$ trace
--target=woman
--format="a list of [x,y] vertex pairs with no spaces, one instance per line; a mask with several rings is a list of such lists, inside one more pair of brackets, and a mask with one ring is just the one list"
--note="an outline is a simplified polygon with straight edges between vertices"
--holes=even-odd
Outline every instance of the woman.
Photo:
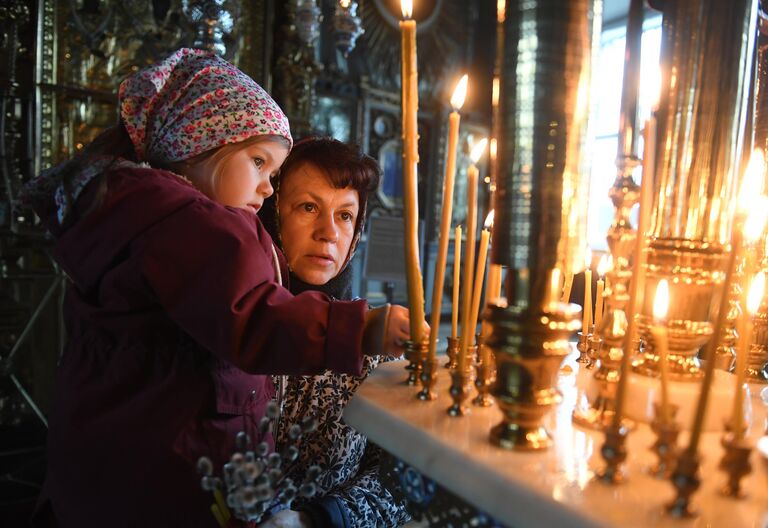
[[[323,292],[337,299],[350,300],[352,296],[350,263],[363,230],[368,193],[376,189],[380,176],[379,164],[355,148],[330,138],[313,138],[297,143],[281,169],[277,193],[265,205],[261,215],[266,227],[283,249],[290,269],[290,288],[293,293],[311,290]],[[383,358],[379,356],[367,356],[361,376],[338,374],[328,371],[318,376],[291,376],[276,380],[282,397],[282,413],[276,439],[279,448],[289,444],[285,425],[313,415],[320,419],[319,431],[304,439],[299,446],[301,453],[297,475],[313,464],[319,464],[323,471],[318,480],[320,498],[296,505],[298,512],[281,512],[281,521],[294,517],[294,526],[337,527],[379,527],[398,526],[410,520],[402,504],[397,503],[378,480],[379,449],[342,421],[342,411],[356,389]],[[399,339],[408,340],[407,310],[393,305],[389,323],[398,325]]]

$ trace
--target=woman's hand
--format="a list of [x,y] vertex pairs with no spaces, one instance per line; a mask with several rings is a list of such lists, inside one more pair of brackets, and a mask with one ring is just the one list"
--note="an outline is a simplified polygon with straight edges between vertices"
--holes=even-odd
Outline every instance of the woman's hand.
[[[364,353],[370,355],[386,355],[394,357],[402,356],[404,342],[410,338],[409,312],[407,308],[397,305],[386,305],[367,311],[364,333]],[[430,326],[424,320],[422,324],[423,340],[429,336]]]
[[287,510],[282,510],[272,516],[266,521],[257,525],[261,528],[312,528],[313,524],[309,518],[305,513],[285,509]]
[[[410,340],[410,333],[409,310],[403,306],[397,305],[392,305],[390,310],[389,323],[389,331],[391,339],[396,346],[402,347],[405,341]],[[423,339],[427,339],[430,331],[430,326],[426,321],[422,321],[422,331]]]

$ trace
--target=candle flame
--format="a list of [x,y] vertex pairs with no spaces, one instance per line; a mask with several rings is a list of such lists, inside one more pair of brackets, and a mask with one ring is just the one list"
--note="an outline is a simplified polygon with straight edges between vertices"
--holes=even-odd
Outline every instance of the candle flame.
[[506,14],[506,0],[497,0],[497,21],[502,24],[505,20]]
[[486,218],[484,224],[484,229],[489,229],[489,230],[493,228],[495,213],[495,209],[491,209]]
[[667,279],[662,279],[657,286],[653,306],[653,317],[658,320],[663,320],[666,318],[669,304],[669,288]]
[[760,272],[753,278],[747,297],[747,310],[750,315],[754,315],[757,311],[760,305],[763,296],[765,284],[765,272]]
[[592,253],[591,249],[587,246],[585,253],[584,261],[585,263],[585,269],[590,269],[592,264]]
[[348,9],[350,5],[351,1],[352,0],[339,0],[339,2],[340,6],[344,9]]
[[762,233],[768,220],[768,197],[762,195],[754,199],[748,215],[744,225],[744,238],[747,243],[753,243],[758,240]]
[[500,85],[500,79],[498,76],[494,76],[492,83],[492,106],[497,107],[499,103]]
[[612,260],[609,254],[604,254],[601,258],[598,265],[597,272],[599,276],[603,277],[612,267]]
[[468,79],[468,75],[464,74],[458,82],[451,98],[450,103],[454,110],[460,110],[463,105],[465,101],[467,91]]
[[497,142],[496,138],[491,138],[489,144],[489,153],[492,160],[495,160],[497,156]]
[[483,138],[476,143],[471,151],[470,157],[473,163],[477,163],[479,159],[480,159],[484,152],[488,142],[488,138]]
[[755,197],[759,196],[762,192],[765,175],[765,159],[762,149],[755,149],[751,156],[741,183],[738,199],[738,207],[742,212],[746,212],[753,208]]
[[409,19],[412,17],[413,9],[413,0],[401,0],[401,10],[404,18]]

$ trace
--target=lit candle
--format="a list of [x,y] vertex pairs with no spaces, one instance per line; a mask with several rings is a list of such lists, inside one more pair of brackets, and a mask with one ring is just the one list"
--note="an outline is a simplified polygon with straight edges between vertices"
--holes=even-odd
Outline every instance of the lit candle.
[[564,303],[569,303],[572,288],[573,278],[573,273],[569,271],[565,276],[565,280],[563,292],[561,300]]
[[585,257],[586,268],[584,274],[585,278],[584,283],[584,300],[583,309],[582,332],[586,334],[590,333],[590,328],[592,324],[592,290],[591,251],[588,247]]
[[405,20],[400,21],[402,65],[401,74],[402,92],[403,172],[403,200],[405,235],[406,278],[408,294],[410,333],[411,340],[416,343],[421,342],[423,336],[424,304],[422,279],[419,261],[418,232],[418,206],[417,183],[418,145],[417,120],[418,104],[416,46],[416,24],[412,17],[412,0],[401,0],[401,8]]
[[[442,298],[448,249],[450,224],[452,216],[454,182],[460,115],[458,111],[464,103],[468,80],[468,76],[464,75],[460,80],[451,99],[453,110],[449,116],[448,149],[444,179],[442,212],[439,236],[438,253],[435,265],[435,275],[432,298],[431,330],[429,344],[429,357],[432,361],[436,356],[437,342],[441,313]],[[452,326],[452,332],[456,329]]]
[[459,306],[460,276],[461,260],[462,229],[460,225],[455,228],[454,263],[452,306],[452,318],[451,337],[456,340],[457,337]]
[[752,339],[753,325],[752,319],[760,304],[763,295],[765,284],[765,272],[760,272],[754,278],[748,292],[746,306],[746,312],[742,314],[741,320],[742,333],[740,337],[737,352],[735,371],[736,376],[732,420],[732,429],[736,438],[743,438],[745,433],[744,424],[743,401],[744,394],[743,390],[746,374],[746,365]]
[[[742,249],[746,216],[749,211],[756,212],[753,207],[755,198],[761,195],[765,176],[765,165],[762,151],[758,149],[752,155],[742,180],[737,201],[737,209],[732,231],[731,242],[731,250],[728,257],[724,282],[718,315],[714,329],[713,336],[721,336],[728,313],[729,296],[737,261]],[[687,452],[692,455],[696,454],[704,423],[710,390],[714,377],[714,361],[707,361],[704,368],[704,376],[691,430]],[[711,339],[708,344],[707,357],[713,357],[715,348],[718,344],[717,339]]]
[[462,319],[461,334],[461,344],[458,356],[458,368],[461,373],[465,371],[469,345],[473,332],[471,328],[473,324],[471,319],[472,315],[471,307],[472,287],[472,273],[474,268],[475,238],[475,231],[477,211],[477,200],[478,170],[475,164],[480,159],[488,140],[482,139],[473,149],[471,153],[472,162],[467,171],[468,180],[467,189],[467,245],[465,253],[464,267],[462,281],[462,306],[461,315]]
[[663,423],[668,424],[671,422],[671,415],[669,406],[668,387],[668,334],[665,322],[667,314],[669,302],[669,287],[666,279],[662,279],[657,286],[653,307],[654,323],[650,327],[653,338],[654,348],[658,357],[661,376],[661,415]]
[[481,233],[481,237],[473,286],[472,307],[472,320],[471,322],[473,335],[478,321],[481,295],[483,287],[483,281],[486,269],[488,248],[490,233],[489,229],[483,229]]
[[596,298],[596,302],[594,320],[595,334],[599,333],[599,329],[602,321],[604,298],[604,285],[605,287],[604,276],[608,270],[609,260],[608,255],[603,255],[599,263],[597,272],[598,274]]

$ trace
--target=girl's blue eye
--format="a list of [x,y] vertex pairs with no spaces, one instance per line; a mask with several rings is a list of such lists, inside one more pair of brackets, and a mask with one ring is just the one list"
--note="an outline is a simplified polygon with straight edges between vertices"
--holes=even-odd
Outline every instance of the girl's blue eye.
[[255,157],[257,158],[253,158],[253,161],[257,168],[261,168],[264,164],[264,160],[261,158]]

